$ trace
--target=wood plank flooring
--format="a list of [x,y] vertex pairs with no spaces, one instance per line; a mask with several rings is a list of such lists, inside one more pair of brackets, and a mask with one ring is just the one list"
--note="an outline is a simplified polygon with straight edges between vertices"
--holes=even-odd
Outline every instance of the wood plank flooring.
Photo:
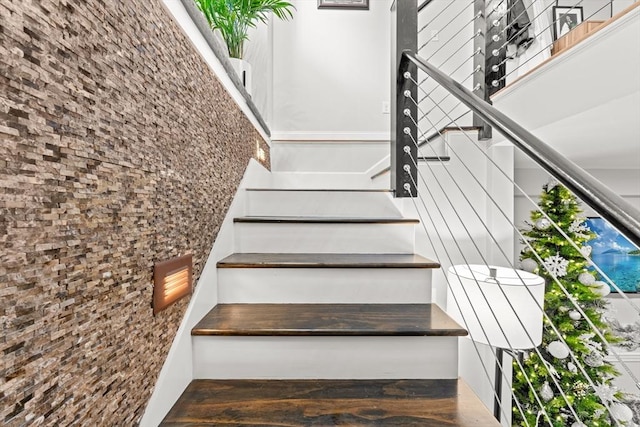
[[450,426],[473,427],[495,427],[500,425],[462,380],[193,380],[160,425],[167,427],[228,425],[241,426],[411,426],[434,427]]
[[468,333],[435,304],[218,304],[192,329],[192,335],[289,336],[464,336]]
[[217,262],[217,268],[440,268],[439,263],[415,254],[342,254],[320,253],[235,253]]

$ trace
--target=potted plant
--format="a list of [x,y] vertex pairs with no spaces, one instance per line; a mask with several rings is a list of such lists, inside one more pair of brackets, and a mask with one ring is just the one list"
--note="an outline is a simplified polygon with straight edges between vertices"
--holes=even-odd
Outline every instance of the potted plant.
[[250,91],[250,78],[247,74],[247,70],[250,70],[249,64],[243,61],[243,53],[244,43],[248,38],[248,31],[250,27],[255,27],[258,21],[266,23],[270,12],[280,19],[287,20],[293,17],[292,9],[296,9],[290,2],[283,0],[195,0],[196,5],[202,11],[211,29],[219,31],[227,46],[231,62],[248,91]]

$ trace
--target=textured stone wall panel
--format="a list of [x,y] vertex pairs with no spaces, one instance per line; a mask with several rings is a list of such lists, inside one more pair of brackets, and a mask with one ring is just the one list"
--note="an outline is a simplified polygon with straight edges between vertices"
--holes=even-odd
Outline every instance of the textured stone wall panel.
[[0,425],[133,425],[139,420],[188,302],[186,298],[153,318],[150,305],[152,298],[152,271],[154,263],[189,252],[193,253],[195,280],[199,276],[249,159],[255,154],[257,140],[268,153],[267,146],[157,0],[0,0],[0,336]]

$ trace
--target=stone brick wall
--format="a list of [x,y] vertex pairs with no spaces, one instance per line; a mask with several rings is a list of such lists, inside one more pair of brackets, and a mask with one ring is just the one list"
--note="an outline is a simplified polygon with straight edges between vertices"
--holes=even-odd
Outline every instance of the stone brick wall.
[[256,149],[256,141],[268,148],[157,0],[0,0],[0,425],[135,425],[141,416],[189,299],[184,299],[154,318],[151,308],[153,263],[192,251],[194,258],[194,275],[197,279],[247,164]]

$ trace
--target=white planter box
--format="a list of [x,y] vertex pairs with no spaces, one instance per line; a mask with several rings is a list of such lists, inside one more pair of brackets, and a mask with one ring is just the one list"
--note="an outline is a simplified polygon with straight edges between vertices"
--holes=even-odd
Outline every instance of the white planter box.
[[229,58],[230,61],[240,80],[249,94],[250,96],[252,93],[252,73],[251,66],[248,62],[241,59],[233,58]]

